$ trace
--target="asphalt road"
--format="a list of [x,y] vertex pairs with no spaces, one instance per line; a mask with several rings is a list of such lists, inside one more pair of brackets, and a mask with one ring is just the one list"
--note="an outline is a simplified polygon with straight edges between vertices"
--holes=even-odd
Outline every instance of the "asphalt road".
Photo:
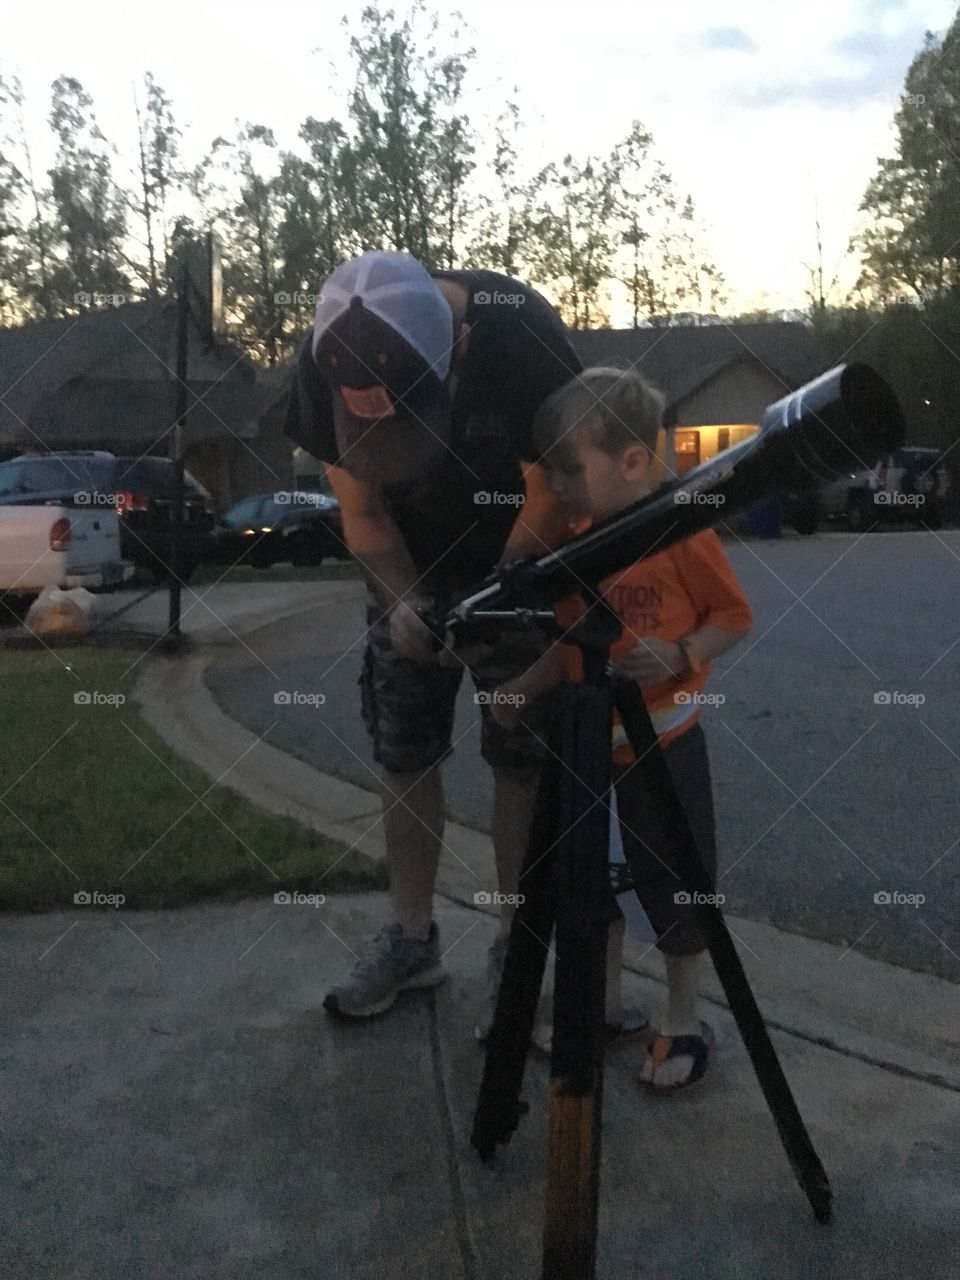
[[[960,532],[892,532],[726,543],[728,555],[750,598],[756,626],[744,642],[714,664],[707,690],[726,699],[702,714],[712,760],[720,855],[718,886],[729,912],[851,947],[894,963],[960,981],[960,728],[957,670],[960,653]],[[364,644],[360,584],[355,602],[329,604],[262,630],[209,673],[210,688],[228,713],[282,749],[361,786],[377,789],[378,778],[360,716],[356,683]],[[488,830],[492,777],[479,763],[478,715],[469,678],[462,685],[454,734],[456,749],[444,772],[449,813],[469,825]],[[277,705],[276,692],[324,697]]]

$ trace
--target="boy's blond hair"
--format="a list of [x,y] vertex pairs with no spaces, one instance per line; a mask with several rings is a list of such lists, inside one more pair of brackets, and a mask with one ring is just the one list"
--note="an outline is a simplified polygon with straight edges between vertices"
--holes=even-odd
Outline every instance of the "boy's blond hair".
[[634,369],[600,366],[586,369],[555,392],[541,405],[533,420],[532,429],[535,444],[542,455],[562,456],[578,443],[587,442],[615,456],[632,444],[641,444],[652,454],[656,454],[666,397]]

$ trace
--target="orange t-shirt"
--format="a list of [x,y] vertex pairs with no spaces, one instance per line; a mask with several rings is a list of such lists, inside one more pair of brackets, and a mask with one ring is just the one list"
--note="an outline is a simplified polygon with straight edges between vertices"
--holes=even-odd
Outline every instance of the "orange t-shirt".
[[[714,529],[705,529],[600,581],[600,595],[624,621],[624,632],[610,650],[611,660],[626,656],[645,635],[655,635],[671,643],[709,623],[729,631],[749,632],[754,622],[748,602]],[[703,691],[711,665],[705,661],[700,672],[683,681],[668,679],[641,690],[662,748],[696,723],[702,706],[695,696]],[[566,629],[586,612],[586,600],[578,593],[560,600],[554,608],[558,623]],[[629,764],[635,759],[615,711],[614,716],[613,761]],[[581,654],[576,645],[564,645],[567,679],[578,683],[583,677]],[[588,521],[575,527],[578,534],[590,525]]]

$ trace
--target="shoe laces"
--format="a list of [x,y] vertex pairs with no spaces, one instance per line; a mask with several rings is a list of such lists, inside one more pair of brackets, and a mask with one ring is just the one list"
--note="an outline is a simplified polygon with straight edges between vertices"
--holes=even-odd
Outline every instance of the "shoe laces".
[[400,923],[392,922],[383,925],[364,949],[362,953],[357,959],[353,968],[353,975],[357,977],[364,976],[379,965],[380,961],[390,956],[402,931]]

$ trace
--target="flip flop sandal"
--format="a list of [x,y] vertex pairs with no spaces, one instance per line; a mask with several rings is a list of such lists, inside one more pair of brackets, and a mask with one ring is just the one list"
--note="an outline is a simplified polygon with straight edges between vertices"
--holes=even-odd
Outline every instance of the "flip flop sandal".
[[672,1036],[658,1034],[647,1051],[656,1068],[672,1058],[690,1055],[694,1061],[687,1079],[672,1085],[659,1086],[642,1078],[637,1079],[639,1086],[644,1092],[660,1095],[673,1094],[684,1091],[699,1083],[705,1076],[711,1050],[715,1042],[715,1035],[710,1026],[701,1020],[701,1034]]
[[[622,1011],[621,1021],[614,1024],[606,1022],[604,1036],[605,1046],[617,1043],[645,1037],[651,1030],[649,1022],[645,1014],[637,1008],[627,1008]],[[531,1047],[542,1056],[549,1057],[552,1050],[552,1025],[542,1024],[535,1028],[531,1038]]]

